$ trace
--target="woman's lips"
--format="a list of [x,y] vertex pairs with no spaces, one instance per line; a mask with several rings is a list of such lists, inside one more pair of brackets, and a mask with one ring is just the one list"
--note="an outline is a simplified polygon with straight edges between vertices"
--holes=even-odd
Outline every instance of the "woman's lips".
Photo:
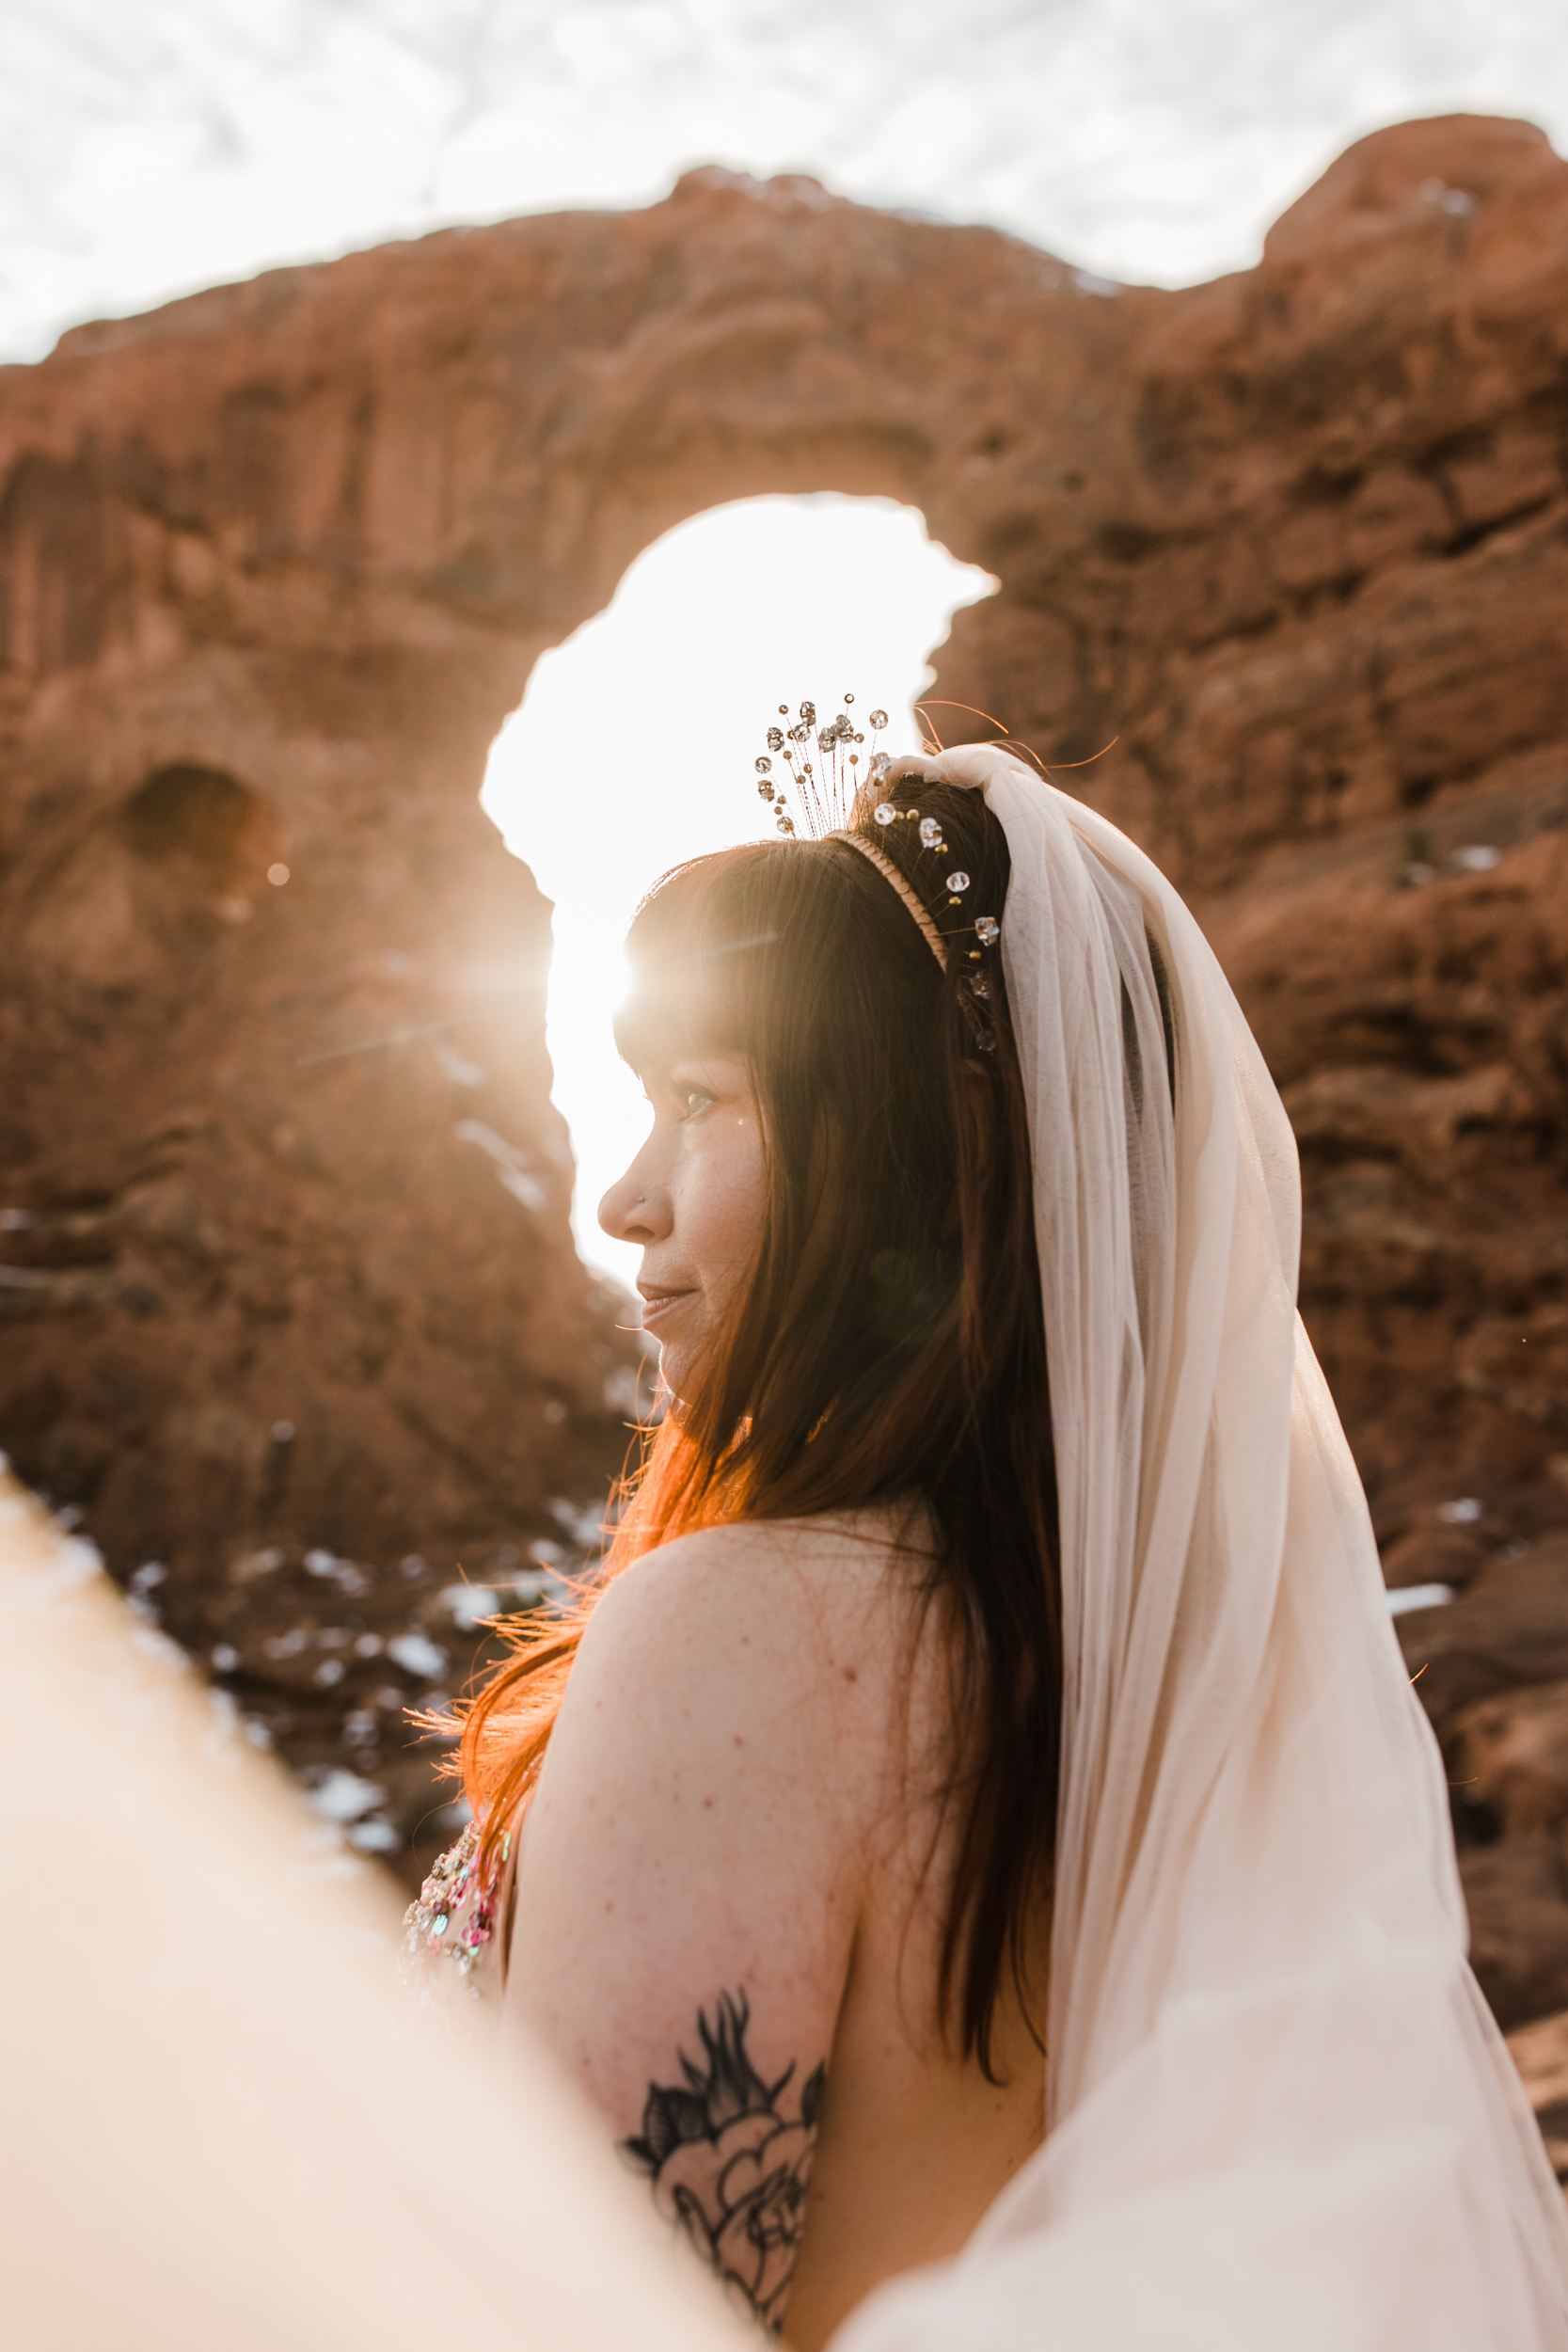
[[643,1305],[643,1329],[649,1331],[655,1331],[695,1295],[691,1290],[675,1290],[662,1291],[648,1289],[641,1291]]

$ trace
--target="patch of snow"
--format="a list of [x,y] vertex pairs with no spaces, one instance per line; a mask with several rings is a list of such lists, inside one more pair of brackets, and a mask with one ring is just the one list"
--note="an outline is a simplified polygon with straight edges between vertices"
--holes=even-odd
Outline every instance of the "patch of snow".
[[341,1825],[356,1821],[380,1807],[386,1801],[386,1788],[342,1768],[330,1771],[310,1792],[310,1802],[325,1820]]
[[143,1624],[132,1628],[130,1637],[133,1645],[143,1656],[170,1670],[182,1673],[187,1670],[189,1661],[185,1654],[174,1641],[150,1625]]
[[350,1559],[340,1557],[322,1548],[314,1548],[304,1554],[304,1564],[309,1575],[334,1581],[346,1595],[360,1596],[369,1590],[369,1581],[356,1564]]
[[499,1603],[499,1595],[491,1587],[457,1583],[444,1589],[440,1596],[441,1604],[451,1614],[458,1630],[466,1633],[475,1630],[482,1621],[496,1615]]
[[362,1853],[384,1853],[398,1851],[403,1841],[397,1830],[385,1818],[372,1818],[356,1823],[347,1830],[349,1843]]
[[430,1678],[441,1673],[448,1663],[447,1654],[423,1633],[416,1629],[412,1629],[388,1642],[387,1655],[406,1672],[421,1678]]
[[71,1537],[58,1546],[51,1572],[51,1580],[56,1586],[74,1587],[103,1574],[104,1567],[103,1557],[95,1544],[86,1537]]
[[553,1498],[547,1505],[551,1515],[576,1546],[584,1549],[597,1549],[603,1539],[604,1505],[600,1503],[578,1504],[562,1498]]
[[1443,1605],[1452,1601],[1455,1596],[1452,1588],[1443,1583],[1433,1582],[1413,1586],[1388,1589],[1386,1596],[1390,1614],[1395,1616],[1413,1611]]

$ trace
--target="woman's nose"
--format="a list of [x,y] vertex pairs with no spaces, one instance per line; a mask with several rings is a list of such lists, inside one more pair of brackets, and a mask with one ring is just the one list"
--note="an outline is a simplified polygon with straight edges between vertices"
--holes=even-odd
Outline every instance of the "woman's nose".
[[625,1173],[602,1197],[597,1212],[600,1227],[611,1239],[645,1246],[667,1235],[671,1222],[667,1196],[643,1165],[643,1154],[639,1154]]

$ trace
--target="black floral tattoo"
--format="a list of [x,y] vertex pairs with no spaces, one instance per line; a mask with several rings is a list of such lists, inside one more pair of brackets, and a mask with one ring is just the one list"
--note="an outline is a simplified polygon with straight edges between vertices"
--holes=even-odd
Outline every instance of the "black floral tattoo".
[[704,2064],[678,2054],[684,2083],[649,2086],[641,2134],[622,2143],[626,2154],[650,2177],[657,2205],[686,2231],[695,2249],[772,2334],[779,2331],[798,2259],[825,2083],[825,2064],[817,2064],[800,2090],[796,2116],[785,2113],[784,2096],[796,2073],[794,2062],[771,2084],[759,2076],[745,2049],[750,2009],[743,1993],[719,1994],[711,2026],[705,2010],[697,2015]]

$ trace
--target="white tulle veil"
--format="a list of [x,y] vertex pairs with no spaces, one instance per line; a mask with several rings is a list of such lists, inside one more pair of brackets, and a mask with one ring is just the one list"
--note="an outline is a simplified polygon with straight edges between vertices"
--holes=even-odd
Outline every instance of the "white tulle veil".
[[963,748],[922,767],[986,795],[1012,855],[1002,953],[1026,1089],[1060,1497],[1065,1659],[1063,1774],[1046,2074],[1048,2137],[956,2262],[881,2289],[834,2340],[837,2352],[1538,2352],[1568,2344],[1568,2224],[1532,2119],[1469,1969],[1440,1758],[1394,1642],[1362,1486],[1295,1307],[1300,1191],[1293,1139],[1271,1078],[1220,968],[1184,904],[1148,859],[1111,826],[997,748]]

